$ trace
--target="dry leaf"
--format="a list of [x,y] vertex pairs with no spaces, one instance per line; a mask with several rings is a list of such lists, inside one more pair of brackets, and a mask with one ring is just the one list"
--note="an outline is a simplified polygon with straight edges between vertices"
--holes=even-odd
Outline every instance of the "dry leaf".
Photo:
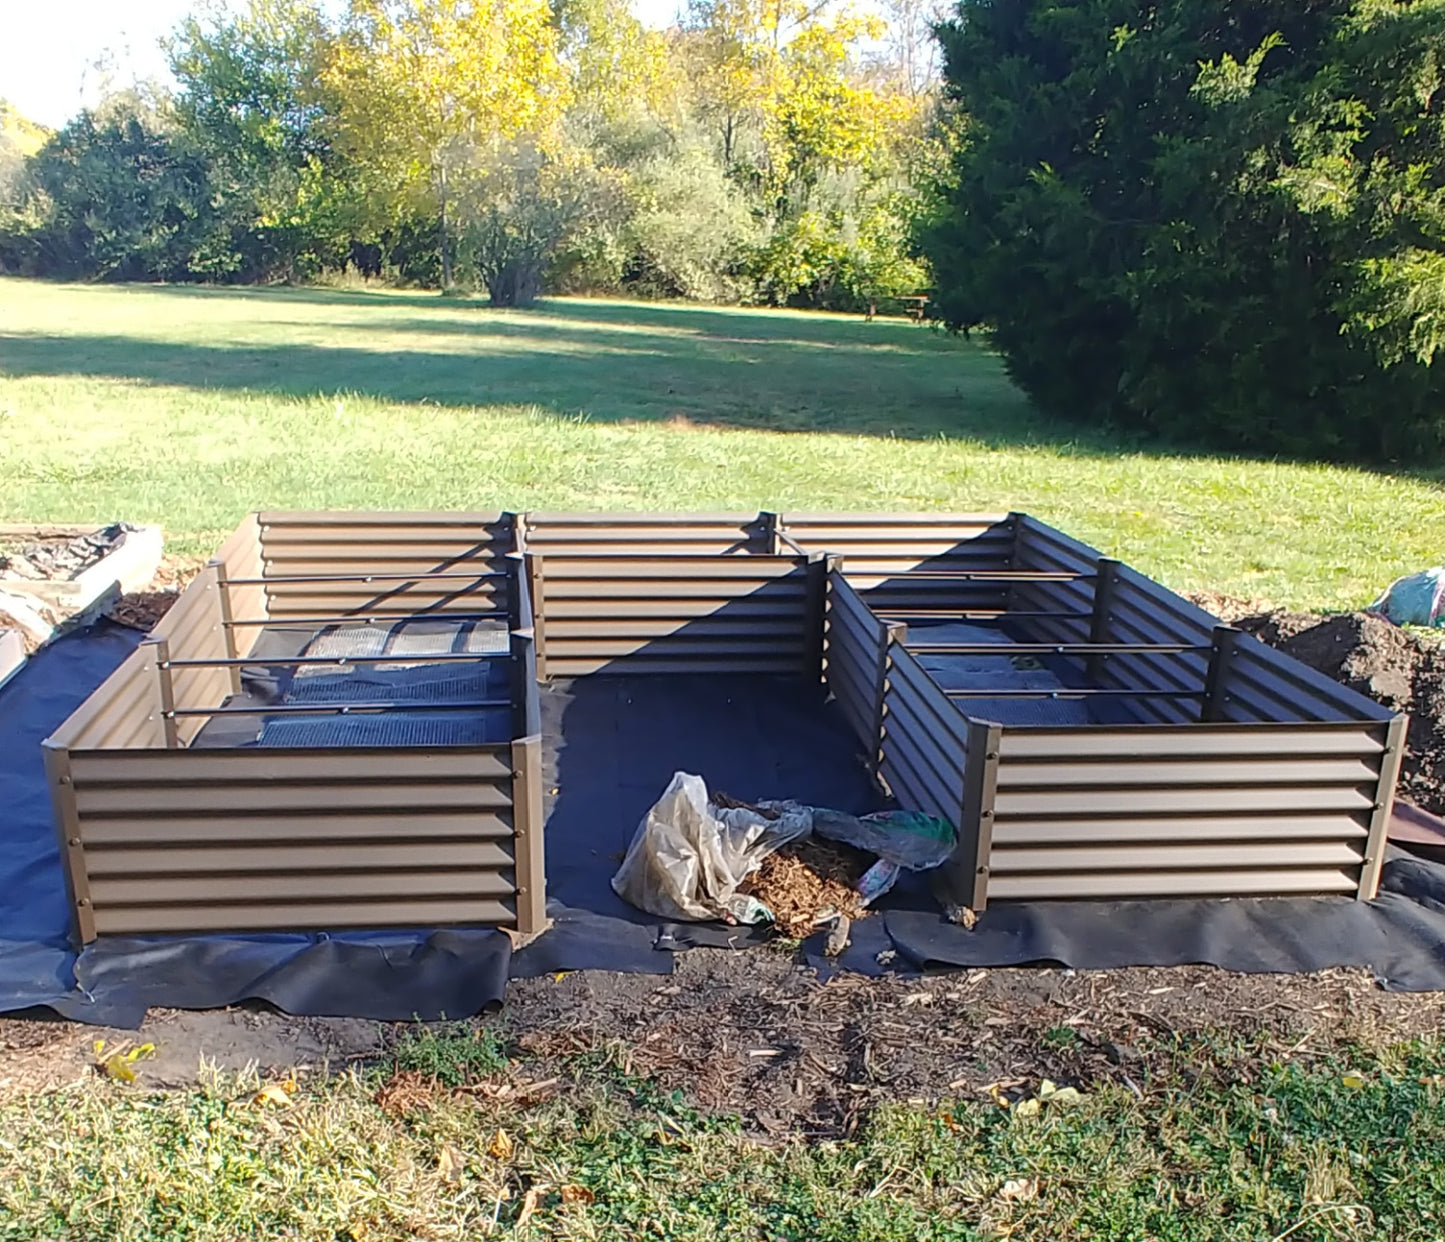
[[488,1152],[491,1156],[499,1161],[508,1161],[512,1158],[514,1151],[514,1143],[510,1136],[502,1129],[498,1129],[491,1141],[488,1148]]
[[464,1157],[456,1147],[451,1145],[445,1145],[438,1154],[438,1170],[444,1182],[454,1185],[460,1182],[465,1163]]
[[1059,1088],[1049,1080],[1042,1080],[1038,1094],[1041,1101],[1054,1105],[1068,1106],[1082,1102],[1083,1095],[1074,1087]]
[[564,1185],[559,1192],[563,1203],[577,1203],[590,1206],[595,1200],[595,1194],[586,1187],[578,1185]]
[[1035,1199],[1038,1195],[1039,1185],[1037,1179],[1030,1179],[1018,1178],[1005,1181],[999,1191],[998,1197],[1007,1201],[1014,1201],[1023,1202]]
[[978,915],[972,908],[964,906],[960,909],[956,922],[967,930],[972,930],[978,921]]
[[136,1081],[137,1075],[132,1067],[137,1061],[145,1059],[154,1054],[155,1048],[154,1044],[148,1042],[134,1047],[129,1046],[129,1041],[125,1041],[107,1055],[103,1055],[107,1043],[102,1038],[93,1042],[93,1049],[98,1059],[97,1068],[108,1077],[114,1080],[130,1083]]
[[515,1229],[519,1230],[525,1225],[536,1210],[538,1199],[538,1191],[536,1187],[528,1189],[525,1193],[523,1200],[515,1225]]
[[1042,1106],[1040,1100],[1036,1098],[1019,1101],[1013,1108],[1013,1112],[1016,1117],[1034,1117],[1040,1114]]
[[287,1090],[287,1084],[278,1083],[264,1085],[251,1099],[252,1105],[261,1106],[289,1107],[293,1104],[290,1095],[296,1089],[293,1083],[290,1090]]
[[1344,1074],[1341,1080],[1343,1085],[1348,1088],[1358,1090],[1366,1086],[1368,1081],[1366,1077],[1357,1071],[1351,1071]]

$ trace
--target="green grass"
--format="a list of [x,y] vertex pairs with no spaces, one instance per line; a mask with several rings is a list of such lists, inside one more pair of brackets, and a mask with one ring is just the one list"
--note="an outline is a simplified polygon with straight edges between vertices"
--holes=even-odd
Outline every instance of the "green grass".
[[985,348],[908,323],[788,312],[559,300],[519,313],[424,294],[50,285],[0,279],[0,521],[136,519],[163,523],[177,551],[206,554],[246,511],[263,507],[1029,510],[1181,589],[1211,588],[1305,608],[1364,604],[1392,577],[1438,561],[1441,488],[1429,479],[1300,464],[1228,459],[1150,448],[1057,424],[1032,410]]
[[158,1096],[99,1079],[0,1107],[0,1238],[122,1242],[280,1237],[373,1242],[406,1239],[540,1238],[874,1242],[998,1238],[1176,1242],[1353,1239],[1436,1240],[1445,1211],[1445,1097],[1439,1073],[1443,1048],[1433,1040],[1306,1066],[1235,1059],[1227,1041],[1195,1040],[1170,1048],[1182,1071],[1138,1088],[1104,1087],[1070,1108],[1047,1105],[1030,1118],[982,1100],[882,1107],[847,1141],[757,1143],[731,1118],[699,1115],[682,1097],[590,1061],[578,1065],[563,1096],[532,1106],[496,1103],[482,1090],[414,1092],[402,1107],[376,1095],[390,1066],[301,1087],[287,1108],[254,1105],[255,1081],[226,1080],[192,1091]]

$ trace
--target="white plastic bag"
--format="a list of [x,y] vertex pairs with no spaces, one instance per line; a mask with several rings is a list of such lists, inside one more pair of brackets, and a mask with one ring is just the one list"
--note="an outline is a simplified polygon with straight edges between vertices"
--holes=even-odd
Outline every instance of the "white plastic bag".
[[700,921],[729,918],[737,887],[767,856],[783,846],[810,834],[812,811],[793,803],[764,803],[763,809],[778,816],[774,820],[746,807],[719,808],[710,803],[706,786],[700,776],[679,772],[641,822],[621,866],[611,882],[615,893],[636,907],[664,918]]

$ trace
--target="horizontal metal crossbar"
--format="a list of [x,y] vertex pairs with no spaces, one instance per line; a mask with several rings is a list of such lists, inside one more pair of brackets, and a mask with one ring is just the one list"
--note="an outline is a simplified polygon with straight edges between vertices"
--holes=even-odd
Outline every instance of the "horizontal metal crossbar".
[[1043,690],[1006,689],[944,690],[949,698],[1002,698],[1057,699],[1092,697],[1187,699],[1206,697],[1206,691],[1164,691],[1090,688]]
[[1094,614],[1086,612],[1031,611],[1003,609],[962,609],[954,605],[939,605],[930,607],[889,608],[870,606],[870,610],[881,619],[915,617],[933,619],[951,619],[989,621],[1017,618],[1073,620],[1091,621]]
[[1010,583],[1025,582],[1069,582],[1097,577],[1094,573],[1087,571],[1002,570],[980,571],[918,568],[876,572],[868,571],[850,571],[845,557],[842,570],[846,576],[851,572],[858,577],[879,577],[892,580],[933,579],[956,581]]
[[395,653],[388,655],[356,656],[242,657],[173,659],[159,663],[159,668],[224,668],[328,666],[350,665],[397,664],[415,665],[439,662],[473,662],[510,657],[509,649],[494,652],[414,654]]
[[935,643],[907,641],[906,645],[908,650],[916,654],[979,654],[1009,656],[1020,654],[1092,655],[1157,654],[1179,654],[1210,653],[1213,649],[1210,645],[1185,644],[1072,643],[1068,644],[1028,643],[966,644]]
[[273,618],[247,618],[226,620],[222,624],[228,627],[367,624],[386,622],[429,620],[457,621],[508,618],[508,613],[504,611],[470,612],[423,611],[406,613],[376,613],[333,616],[284,616]]
[[510,699],[487,699],[441,703],[406,701],[392,701],[304,704],[278,704],[267,706],[224,706],[208,709],[192,709],[178,708],[162,713],[167,717],[206,717],[224,715],[267,715],[289,713],[334,713],[403,711],[423,714],[441,711],[471,711],[490,708],[511,707]]
[[220,584],[224,586],[265,586],[279,584],[313,584],[389,582],[418,582],[443,580],[472,581],[488,579],[505,579],[510,575],[504,571],[454,572],[434,572],[383,574],[375,573],[320,575],[282,575],[242,578],[222,578]]

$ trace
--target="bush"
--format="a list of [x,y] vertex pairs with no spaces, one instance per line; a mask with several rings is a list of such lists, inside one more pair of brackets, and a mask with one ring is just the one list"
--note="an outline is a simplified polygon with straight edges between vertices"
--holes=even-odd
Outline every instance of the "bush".
[[1380,460],[1445,456],[1440,349],[1445,340],[1445,124],[1439,104],[1445,58],[1445,0],[1170,0],[1148,9],[1130,0],[961,0],[958,17],[940,28],[949,94],[966,120],[937,214],[924,236],[937,280],[935,307],[955,329],[988,324],[1017,381],[1045,408],[1089,422],[1112,422],[1222,448]]

